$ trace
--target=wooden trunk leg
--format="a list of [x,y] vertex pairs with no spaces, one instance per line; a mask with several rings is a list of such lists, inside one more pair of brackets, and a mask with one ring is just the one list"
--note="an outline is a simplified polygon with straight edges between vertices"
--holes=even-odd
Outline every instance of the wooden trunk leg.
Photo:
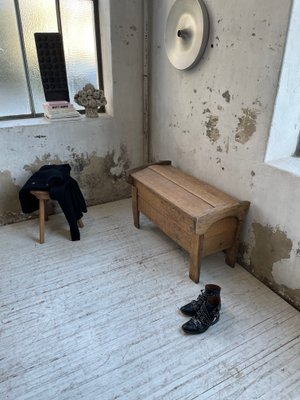
[[44,242],[44,231],[45,213],[45,200],[41,199],[39,199],[39,218],[40,236],[40,244],[43,244]]
[[192,239],[192,243],[190,255],[189,277],[196,283],[198,283],[200,278],[201,257],[201,255],[202,257],[204,236],[202,235],[198,235],[194,234]]
[[241,230],[242,221],[238,221],[237,227],[236,229],[235,238],[232,247],[226,250],[226,256],[225,260],[226,264],[232,267],[236,266],[235,265],[237,254],[239,243],[240,234]]
[[138,194],[137,190],[133,185],[132,188],[132,208],[133,216],[134,226],[139,229],[140,227],[139,216],[140,218],[140,213],[138,209]]

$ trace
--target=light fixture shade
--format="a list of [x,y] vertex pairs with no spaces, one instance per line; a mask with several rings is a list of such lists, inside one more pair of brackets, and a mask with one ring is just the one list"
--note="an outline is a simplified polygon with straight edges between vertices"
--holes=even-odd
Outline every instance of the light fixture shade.
[[176,69],[183,70],[192,68],[199,62],[205,50],[209,35],[209,19],[207,10],[203,0],[176,0],[169,13],[167,20],[165,32],[165,47],[169,60]]

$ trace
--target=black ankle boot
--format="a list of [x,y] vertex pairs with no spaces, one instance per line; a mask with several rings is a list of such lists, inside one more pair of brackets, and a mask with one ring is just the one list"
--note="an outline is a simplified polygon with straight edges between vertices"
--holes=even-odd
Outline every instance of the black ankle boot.
[[201,290],[201,294],[199,295],[197,299],[185,305],[180,308],[181,312],[187,315],[191,316],[195,316],[197,312],[200,308],[202,304],[206,301],[208,296],[214,296],[219,297],[220,301],[219,302],[219,311],[221,308],[221,304],[220,293],[221,289],[220,286],[212,284],[208,284],[205,286],[205,290]]
[[212,325],[218,322],[219,318],[220,302],[220,297],[214,296],[208,296],[206,302],[203,303],[200,308],[196,315],[183,325],[182,326],[183,331],[190,334],[199,334],[204,332]]

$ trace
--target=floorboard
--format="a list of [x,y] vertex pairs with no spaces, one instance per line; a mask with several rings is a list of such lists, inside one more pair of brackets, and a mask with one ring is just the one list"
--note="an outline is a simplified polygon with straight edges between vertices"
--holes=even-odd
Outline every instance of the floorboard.
[[[1,276],[0,309],[0,398],[8,400],[90,400],[144,400],[265,399],[300,400],[300,313],[238,265],[232,269],[225,264],[223,252],[203,259],[199,285],[188,279],[188,255],[145,218],[141,217],[141,230],[134,228],[132,221],[130,199],[89,208],[85,217],[80,241],[70,242],[68,226],[62,214],[51,216],[46,225],[44,245],[38,244],[38,220],[32,220],[0,228],[0,272]],[[180,326],[188,319],[178,311],[181,306],[197,296],[207,282],[221,285],[222,307],[220,321],[202,335],[189,336],[183,333]]]

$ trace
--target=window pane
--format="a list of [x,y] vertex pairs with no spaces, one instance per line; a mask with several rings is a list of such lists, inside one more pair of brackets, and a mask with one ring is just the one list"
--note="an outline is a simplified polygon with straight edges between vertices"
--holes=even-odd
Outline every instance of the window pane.
[[86,83],[91,83],[98,88],[98,81],[97,62],[95,36],[93,1],[71,0],[60,0],[61,14],[64,48],[70,95],[70,101],[73,102],[74,96]]
[[0,79],[0,117],[14,115],[26,114],[31,113],[29,101],[21,49],[19,42],[19,37],[16,16],[14,6],[14,2],[11,0],[0,0]]
[[34,105],[36,113],[42,113],[43,111],[42,105],[45,101],[44,91],[41,80],[34,35],[35,32],[58,32],[58,27],[57,22],[55,0],[19,0],[20,11],[23,27],[23,32],[28,63],[31,86],[33,94]]

